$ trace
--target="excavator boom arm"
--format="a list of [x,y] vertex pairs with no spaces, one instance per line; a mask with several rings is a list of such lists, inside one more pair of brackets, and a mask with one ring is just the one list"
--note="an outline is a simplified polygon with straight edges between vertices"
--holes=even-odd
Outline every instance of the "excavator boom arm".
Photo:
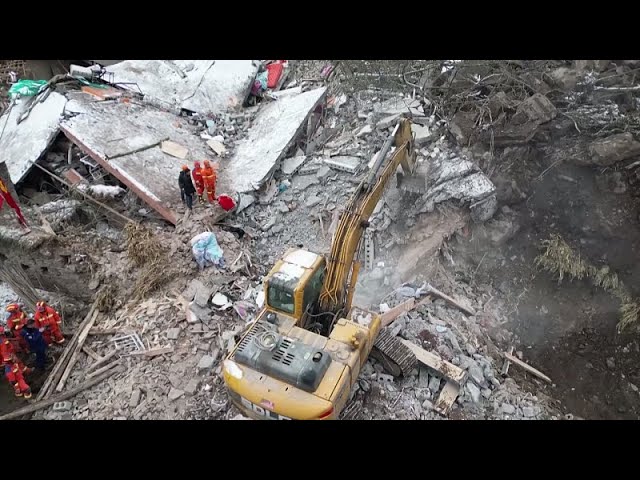
[[395,141],[396,149],[382,173],[376,178],[377,171],[384,161],[384,157],[392,142],[388,142],[381,151],[374,167],[361,183],[342,214],[333,238],[330,254],[327,259],[327,270],[320,297],[320,307],[322,312],[347,313],[351,306],[349,293],[355,286],[355,278],[357,270],[357,255],[362,237],[371,215],[382,196],[389,181],[401,164],[406,174],[412,174],[415,169],[416,155],[414,148],[410,121],[404,118],[394,130],[393,138]]

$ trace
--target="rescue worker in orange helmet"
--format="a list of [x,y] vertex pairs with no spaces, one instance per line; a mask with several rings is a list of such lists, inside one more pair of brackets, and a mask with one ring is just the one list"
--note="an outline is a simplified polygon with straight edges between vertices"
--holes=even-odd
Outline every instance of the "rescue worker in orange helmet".
[[207,159],[204,162],[204,167],[202,171],[202,175],[207,192],[208,199],[210,203],[214,203],[216,199],[215,193],[216,181],[217,179],[216,170]]
[[204,182],[202,174],[202,169],[199,161],[194,161],[194,167],[192,171],[192,175],[196,189],[198,199],[200,204],[204,203],[202,196],[204,192]]
[[36,305],[36,312],[34,318],[36,326],[43,335],[46,343],[48,346],[53,341],[58,344],[62,344],[65,340],[61,330],[61,325],[62,321],[58,312],[43,301],[39,301]]
[[27,315],[23,310],[23,305],[18,303],[10,303],[6,308],[7,315],[6,318],[6,324],[9,330],[18,340],[19,347],[26,352],[29,352],[28,343],[20,336],[20,331],[26,323]]

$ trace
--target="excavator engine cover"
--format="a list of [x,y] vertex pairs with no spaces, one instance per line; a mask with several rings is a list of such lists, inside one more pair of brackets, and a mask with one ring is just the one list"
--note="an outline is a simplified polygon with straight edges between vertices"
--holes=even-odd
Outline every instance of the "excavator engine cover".
[[307,392],[312,393],[317,389],[332,360],[330,355],[322,350],[280,335],[275,330],[268,330],[253,334],[248,334],[241,342],[233,358],[239,363],[271,376]]

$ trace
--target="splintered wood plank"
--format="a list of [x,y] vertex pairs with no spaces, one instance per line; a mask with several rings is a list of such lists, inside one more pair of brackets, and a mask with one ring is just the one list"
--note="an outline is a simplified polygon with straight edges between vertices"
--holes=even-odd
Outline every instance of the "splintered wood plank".
[[381,326],[385,327],[389,325],[395,321],[400,315],[413,309],[415,304],[414,298],[410,298],[410,299],[400,304],[381,315]]
[[161,148],[163,152],[180,159],[185,159],[188,153],[188,148],[185,147],[177,143],[170,141],[165,141],[161,143]]
[[533,375],[549,383],[553,383],[551,379],[547,376],[541,372],[522,361],[516,357],[506,352],[502,353],[506,359],[510,362],[515,364],[519,366]]
[[448,380],[439,395],[437,400],[434,406],[434,410],[440,414],[446,416],[455,402],[459,394],[460,388],[455,382]]
[[408,348],[412,350],[418,361],[441,376],[458,385],[463,385],[463,384],[467,377],[467,372],[464,370],[442,359],[438,356],[425,350],[412,342],[403,339],[402,341]]

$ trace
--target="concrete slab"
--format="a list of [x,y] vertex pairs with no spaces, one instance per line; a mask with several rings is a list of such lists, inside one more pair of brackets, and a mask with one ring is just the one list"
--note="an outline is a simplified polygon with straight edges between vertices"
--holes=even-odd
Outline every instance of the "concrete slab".
[[218,178],[224,180],[236,191],[241,193],[259,189],[262,184],[266,181],[279,165],[281,160],[300,132],[306,120],[320,102],[322,102],[326,94],[325,87],[297,94],[283,91],[277,100],[265,105],[256,117],[253,124],[246,137],[238,145],[234,156],[230,159],[226,169],[220,173]]
[[[193,132],[185,119],[149,106],[132,104],[95,102],[80,96],[74,100],[74,110],[85,112],[63,120],[61,130],[86,154],[128,186],[135,193],[169,222],[176,224],[177,220],[176,208],[182,204],[177,181],[181,165],[186,163],[193,168],[193,161],[213,158],[204,141]],[[188,148],[187,159],[179,159],[163,152],[159,142],[163,139],[168,139]],[[233,193],[220,177],[216,189],[221,193]],[[133,150],[156,144],[144,150],[127,154]]]
[[307,158],[306,156],[302,155],[285,159],[282,163],[281,170],[284,175],[292,175],[303,165]]
[[334,156],[336,157],[327,158],[323,160],[326,165],[334,169],[350,173],[354,173],[358,168],[362,160],[358,157],[352,156]]
[[[253,60],[127,60],[108,67],[107,71],[113,73],[115,83],[129,82],[135,83],[146,96],[167,104],[174,108],[183,108],[203,114],[220,114],[233,107],[242,105],[249,92],[258,69]],[[136,85],[121,85],[126,88],[137,91]]]
[[36,105],[28,117],[19,124],[15,123],[28,107],[30,97],[20,99],[10,112],[0,117],[0,132],[4,131],[0,140],[0,164],[5,161],[13,184],[19,183],[29,171],[34,164],[46,150],[59,132],[59,125],[67,100],[63,95],[52,92],[45,101]]

